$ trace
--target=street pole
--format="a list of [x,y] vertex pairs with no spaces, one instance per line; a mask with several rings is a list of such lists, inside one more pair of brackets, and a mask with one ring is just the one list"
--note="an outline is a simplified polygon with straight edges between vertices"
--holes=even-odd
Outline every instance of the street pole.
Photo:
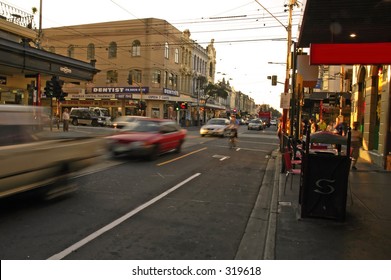
[[[297,0],[290,0],[288,5],[289,7],[288,11],[289,11],[288,17],[287,36],[287,51],[286,72],[286,76],[284,88],[284,95],[289,94],[289,83],[291,63],[291,57],[292,37],[292,19],[293,7],[296,1]],[[285,132],[286,134],[288,109],[283,109],[283,123],[282,128],[284,134]]]

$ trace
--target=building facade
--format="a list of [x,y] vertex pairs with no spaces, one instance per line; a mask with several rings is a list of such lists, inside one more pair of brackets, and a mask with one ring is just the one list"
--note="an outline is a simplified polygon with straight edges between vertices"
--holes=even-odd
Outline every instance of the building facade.
[[[119,115],[143,115],[151,117],[176,119],[186,125],[194,124],[202,102],[202,95],[201,88],[205,82],[213,82],[216,56],[213,41],[205,48],[201,46],[191,39],[190,30],[180,31],[166,21],[154,18],[99,23],[53,28],[43,30],[42,46],[46,49],[55,53],[82,60],[96,60],[96,66],[100,71],[91,82],[78,84],[66,84],[64,90],[68,92],[68,97],[62,106],[71,107],[83,107],[96,106],[108,108],[114,118]],[[140,104],[145,104],[144,109]]]
[[97,71],[93,63],[80,61],[72,58],[59,55],[41,49],[39,43],[39,30],[35,29],[34,19],[34,15],[11,6],[0,1],[0,104],[40,105],[56,107],[56,100],[41,98],[45,86],[45,82],[55,76],[65,79],[69,82],[75,83],[92,80]]

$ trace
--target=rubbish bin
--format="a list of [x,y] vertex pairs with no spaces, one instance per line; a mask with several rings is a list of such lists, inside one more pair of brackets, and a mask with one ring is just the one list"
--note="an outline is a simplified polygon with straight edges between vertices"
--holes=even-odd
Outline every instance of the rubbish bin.
[[[302,218],[310,217],[327,218],[335,219],[341,221],[345,221],[348,180],[351,162],[350,155],[350,129],[347,137],[336,135],[329,133],[313,133],[310,138],[308,134],[306,138],[305,152],[302,159],[302,170],[300,184],[300,192],[299,201]],[[346,145],[346,153],[341,153],[340,149],[336,150],[311,150],[309,147],[310,143],[317,143],[341,145]]]

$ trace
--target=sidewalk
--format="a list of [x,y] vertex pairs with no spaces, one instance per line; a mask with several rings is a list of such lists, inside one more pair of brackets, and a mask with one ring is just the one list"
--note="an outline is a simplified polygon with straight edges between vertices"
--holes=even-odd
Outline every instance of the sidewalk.
[[271,204],[277,204],[278,209],[275,221],[270,220],[271,224],[275,223],[275,234],[268,240],[275,240],[274,256],[268,256],[272,259],[284,260],[391,260],[391,172],[380,170],[370,163],[359,160],[357,164],[357,171],[351,171],[349,175],[350,188],[348,193],[345,222],[339,222],[334,220],[321,218],[300,218],[299,209],[299,176],[293,176],[293,187],[291,191],[289,180],[284,196],[283,191],[286,175],[280,172],[281,154],[278,152],[276,168],[276,173],[280,173],[273,188],[278,188],[278,199]]

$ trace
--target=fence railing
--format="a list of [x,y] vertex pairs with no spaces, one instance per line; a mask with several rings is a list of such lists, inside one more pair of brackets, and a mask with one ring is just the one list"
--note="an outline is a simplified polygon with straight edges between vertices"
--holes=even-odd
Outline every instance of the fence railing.
[[20,26],[32,29],[36,28],[34,21],[34,15],[27,12],[14,7],[6,3],[0,1],[0,19],[2,19],[11,22]]

